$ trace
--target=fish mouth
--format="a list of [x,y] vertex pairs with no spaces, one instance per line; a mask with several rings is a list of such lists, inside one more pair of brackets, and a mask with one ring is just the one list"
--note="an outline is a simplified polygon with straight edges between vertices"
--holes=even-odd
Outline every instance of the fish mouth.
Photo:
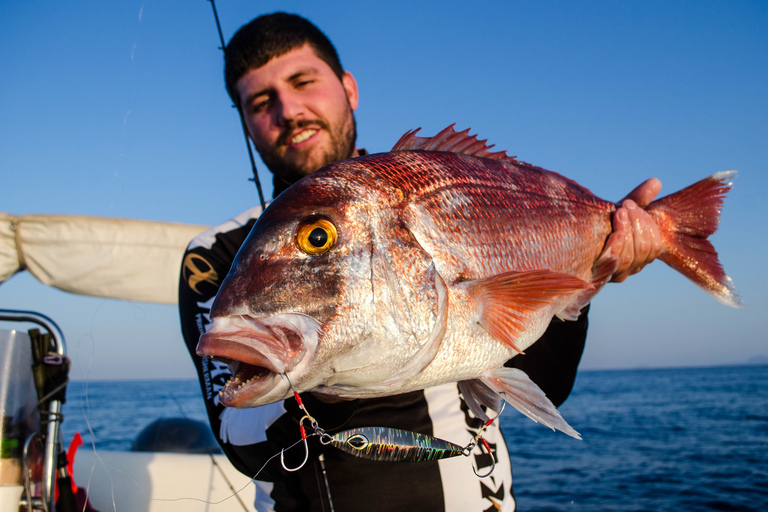
[[219,402],[226,406],[238,408],[256,407],[288,398],[292,391],[290,383],[281,376],[289,371],[299,376],[307,369],[314,359],[320,326],[319,322],[304,314],[286,314],[265,318],[257,318],[246,314],[215,317],[208,331],[201,336],[197,346],[197,355],[226,363],[232,375],[219,394]]

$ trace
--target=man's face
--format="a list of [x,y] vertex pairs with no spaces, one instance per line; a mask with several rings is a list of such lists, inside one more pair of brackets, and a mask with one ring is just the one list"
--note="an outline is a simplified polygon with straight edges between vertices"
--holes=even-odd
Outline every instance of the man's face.
[[262,67],[251,70],[239,79],[236,84],[247,129],[263,161],[273,173],[289,182],[293,182],[329,163],[351,157],[355,148],[355,124],[353,112],[358,102],[357,85],[352,75],[346,72],[340,80],[326,63],[315,54],[308,44],[269,61]]

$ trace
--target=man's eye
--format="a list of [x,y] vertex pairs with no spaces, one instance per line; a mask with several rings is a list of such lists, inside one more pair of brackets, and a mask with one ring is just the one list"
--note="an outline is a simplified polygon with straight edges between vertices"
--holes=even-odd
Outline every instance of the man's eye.
[[265,99],[254,101],[252,105],[252,108],[254,112],[259,112],[265,109],[269,104],[269,100],[270,99],[266,98]]

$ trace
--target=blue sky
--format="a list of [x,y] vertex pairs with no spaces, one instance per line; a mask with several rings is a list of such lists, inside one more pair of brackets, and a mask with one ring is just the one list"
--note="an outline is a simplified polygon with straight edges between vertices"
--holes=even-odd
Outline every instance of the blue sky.
[[[715,172],[734,169],[740,173],[724,207],[720,232],[712,238],[747,307],[741,310],[727,309],[658,261],[621,285],[608,285],[593,302],[589,340],[582,365],[585,369],[732,364],[767,355],[767,208],[763,199],[768,183],[768,7],[765,2],[652,1],[636,2],[443,2],[437,11],[427,2],[262,2],[221,0],[217,4],[225,39],[256,15],[281,10],[302,14],[317,23],[335,43],[345,66],[358,80],[361,98],[357,114],[359,145],[374,153],[388,150],[409,128],[422,127],[422,135],[431,134],[454,122],[523,160],[562,173],[606,199],[617,200],[648,176],[660,177],[668,194]],[[0,36],[0,211],[16,214],[58,213],[216,224],[258,202],[239,123],[223,88],[222,57],[210,2],[203,0],[145,1],[18,2],[3,6]],[[67,338],[75,379],[195,377],[180,336],[176,307],[73,296],[44,286],[23,272],[0,286],[0,307],[38,310],[58,321]],[[263,165],[258,166],[268,198],[272,184]]]

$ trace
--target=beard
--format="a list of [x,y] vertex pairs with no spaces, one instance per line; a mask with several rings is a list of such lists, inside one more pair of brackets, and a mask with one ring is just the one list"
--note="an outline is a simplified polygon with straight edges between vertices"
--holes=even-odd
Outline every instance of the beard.
[[290,134],[298,128],[309,127],[319,127],[330,135],[330,143],[323,150],[319,159],[310,159],[308,155],[299,155],[299,158],[289,160],[284,153],[277,150],[273,147],[267,148],[254,144],[263,162],[274,175],[275,196],[283,190],[303,177],[308,175],[328,164],[354,156],[356,137],[356,123],[352,110],[348,107],[344,122],[340,123],[336,128],[332,128],[328,122],[321,119],[292,121],[286,125],[276,144],[276,148],[283,148],[288,146]]

